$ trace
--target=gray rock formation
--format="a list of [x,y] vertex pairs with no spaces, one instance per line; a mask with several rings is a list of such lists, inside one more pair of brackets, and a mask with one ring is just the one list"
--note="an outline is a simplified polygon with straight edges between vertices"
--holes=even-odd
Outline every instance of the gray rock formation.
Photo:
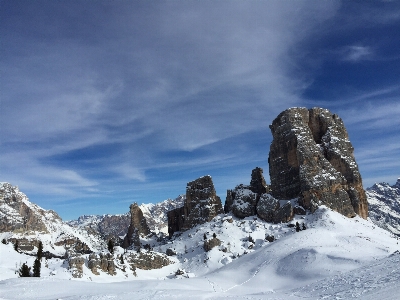
[[100,275],[99,271],[98,271],[100,267],[100,260],[97,254],[93,253],[89,255],[88,266],[88,267],[92,272],[92,273],[96,275]]
[[290,221],[294,215],[293,209],[290,202],[285,203],[281,208],[280,206],[280,202],[269,194],[267,194],[270,190],[268,185],[267,185],[263,176],[263,170],[258,167],[252,170],[251,180],[249,186],[243,184],[239,185],[233,190],[228,190],[224,209],[226,213],[231,211],[236,217],[241,218],[257,215],[265,221],[277,223]]
[[256,215],[256,208],[257,202],[259,198],[258,194],[253,192],[250,186],[240,185],[236,186],[236,188],[230,193],[234,197],[233,202],[231,206],[231,211],[236,217],[243,218],[250,216]]
[[272,222],[276,219],[275,215],[279,208],[280,208],[280,204],[279,201],[268,194],[263,194],[260,198],[259,202],[257,204],[257,208],[258,216],[263,220],[268,222]]
[[168,231],[170,236],[172,236],[174,232],[187,230],[195,226],[212,220],[217,215],[223,212],[221,201],[217,195],[213,184],[211,176],[204,176],[188,183],[186,189],[186,198],[183,207],[172,210],[168,212]]
[[69,267],[72,273],[72,276],[75,278],[82,278],[83,274],[83,266],[85,261],[83,257],[79,256],[74,256],[76,257],[70,257],[68,261]]
[[20,192],[18,188],[8,183],[0,183],[0,232],[12,232],[16,233],[37,232],[49,233],[48,229],[45,223],[45,219],[49,219],[61,221],[61,219],[56,212],[49,210],[45,210],[30,202],[28,198],[24,193]]
[[207,252],[211,250],[213,248],[221,245],[221,241],[218,238],[214,237],[213,238],[209,240],[205,240],[203,246],[204,250]]
[[[29,201],[29,198],[16,187],[8,183],[0,183],[0,232],[8,232],[7,239],[14,242],[18,240],[20,246],[19,249],[24,252],[29,252],[36,248],[40,240],[45,244],[49,244],[51,253],[46,253],[47,257],[61,257],[66,251],[78,253],[89,253],[94,249],[102,248],[103,244],[99,237],[80,229],[75,229],[63,222],[56,212],[50,210],[46,210]],[[42,240],[43,233],[49,233],[51,238]]]
[[123,247],[126,248],[130,247],[131,245],[138,246],[140,245],[140,236],[146,236],[150,234],[149,228],[141,210],[137,203],[135,203],[130,205],[130,209],[131,219],[127,234],[126,235],[123,242]]
[[369,205],[369,216],[372,222],[378,226],[387,230],[400,237],[400,178],[398,178],[396,183],[392,186],[387,183],[378,183],[369,188],[367,188],[366,193]]
[[129,264],[130,264],[132,269],[136,269],[136,268],[140,269],[145,270],[159,269],[172,263],[168,257],[164,254],[153,252],[142,252],[142,251],[139,253],[130,253],[128,257],[127,255],[127,260]]
[[232,190],[227,190],[227,195],[225,203],[224,208],[225,213],[232,212],[236,217],[243,218],[257,214],[256,213],[256,206],[260,198],[261,194],[266,193],[269,189],[267,185],[263,176],[263,172],[262,168],[257,167],[252,170],[250,185],[245,185],[241,184],[237,186]]
[[183,206],[185,201],[186,197],[185,195],[181,195],[174,199],[168,199],[158,203],[154,204],[141,204],[140,207],[151,231],[156,233],[161,232],[167,234],[168,232],[168,220],[167,213],[172,210]]
[[99,269],[100,270],[110,275],[116,275],[116,268],[113,255],[109,253],[107,254],[100,253],[99,257],[97,254],[93,253],[89,255],[88,265],[88,267],[92,272],[92,273],[96,275],[100,275]]
[[290,108],[279,114],[270,126],[273,136],[273,140],[270,147],[269,164],[272,194],[276,199],[290,199],[298,197],[301,205],[307,209],[315,210],[318,206],[323,204],[348,217],[352,217],[357,214],[366,219],[368,215],[368,205],[362,184],[362,180],[353,153],[353,148],[348,138],[347,132],[342,120],[336,115],[325,109],[315,108],[309,110],[305,108]]
[[89,232],[93,235],[97,235],[102,237],[106,243],[108,240],[112,239],[117,241],[119,237],[126,235],[130,223],[131,217],[129,212],[125,214],[115,215],[85,215],[81,216],[76,220],[69,221],[66,223],[73,227],[82,229]]
[[256,168],[252,170],[250,185],[250,190],[254,193],[258,194],[259,195],[269,192],[269,188],[264,178],[263,173],[263,169],[259,167],[256,167]]

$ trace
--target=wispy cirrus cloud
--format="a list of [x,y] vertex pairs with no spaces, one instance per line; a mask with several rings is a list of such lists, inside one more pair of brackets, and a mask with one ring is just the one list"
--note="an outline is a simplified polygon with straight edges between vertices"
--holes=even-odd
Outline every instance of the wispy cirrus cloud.
[[345,61],[356,62],[373,59],[374,53],[373,49],[372,48],[368,46],[357,45],[354,45],[350,46],[346,46],[339,50],[339,54],[341,55],[341,59]]
[[[81,198],[100,199],[117,192],[120,201],[129,201],[131,191],[137,191],[134,197],[145,202],[152,189],[179,194],[176,188],[204,172],[212,174],[221,185],[218,189],[230,188],[251,173],[243,171],[261,164],[265,169],[271,137],[268,126],[280,111],[292,106],[314,105],[335,108],[336,102],[340,114],[351,126],[373,124],[378,128],[385,126],[384,111],[390,107],[379,104],[377,109],[359,103],[396,96],[398,90],[385,91],[383,87],[394,86],[393,82],[382,84],[379,89],[356,89],[352,84],[340,83],[344,91],[343,98],[311,99],[302,94],[316,81],[325,94],[328,86],[339,81],[323,74],[328,71],[330,76],[339,70],[324,69],[326,61],[347,67],[356,67],[382,58],[382,47],[386,41],[375,44],[366,38],[354,39],[346,33],[362,36],[358,31],[378,9],[372,26],[396,23],[396,8],[388,12],[371,4],[361,5],[337,1],[273,1],[263,2],[185,1],[163,2],[155,4],[117,1],[79,2],[46,2],[45,7],[36,1],[14,6],[14,1],[5,3],[1,17],[4,25],[0,29],[3,45],[0,60],[2,98],[0,124],[1,143],[0,176],[39,195],[45,184],[58,200],[61,194],[71,201],[80,193]],[[392,121],[397,113],[397,106],[385,115]],[[160,199],[177,196],[159,193]],[[360,108],[368,117],[356,114]],[[315,51],[318,45],[324,50]]]

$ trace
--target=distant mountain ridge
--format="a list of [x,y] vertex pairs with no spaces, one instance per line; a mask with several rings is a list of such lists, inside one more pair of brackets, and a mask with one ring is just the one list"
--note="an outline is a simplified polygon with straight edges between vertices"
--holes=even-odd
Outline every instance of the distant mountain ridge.
[[0,184],[0,234],[2,239],[14,242],[18,240],[20,249],[26,251],[32,251],[37,247],[39,240],[43,242],[44,251],[48,251],[55,255],[61,256],[64,255],[66,250],[76,252],[82,252],[99,250],[105,247],[104,241],[97,235],[87,231],[72,227],[63,221],[55,211],[50,210],[46,210],[35,204],[29,201],[28,197],[20,191],[18,187],[5,182]]
[[376,224],[376,225],[389,231],[396,235],[400,236],[400,178],[398,178],[396,183],[391,186],[387,183],[376,183],[371,187],[366,189],[366,193],[369,204],[369,216],[372,222]]
[[[71,226],[78,228],[89,230],[96,231],[105,238],[114,237],[122,237],[126,235],[130,222],[131,217],[129,211],[128,213],[113,215],[108,214],[100,215],[86,215],[80,216],[77,220],[73,220],[66,222]],[[183,205],[185,199],[185,195],[181,195],[174,199],[167,199],[161,202],[153,204],[153,203],[139,205],[139,207],[142,211],[150,230],[153,232],[162,232],[166,234],[168,233],[168,225],[167,212]]]
[[162,232],[166,234],[168,233],[168,221],[167,212],[183,206],[187,195],[180,195],[174,199],[167,199],[161,202],[154,204],[142,204],[139,206],[143,213],[143,215],[146,219],[147,223],[149,227],[152,232]]

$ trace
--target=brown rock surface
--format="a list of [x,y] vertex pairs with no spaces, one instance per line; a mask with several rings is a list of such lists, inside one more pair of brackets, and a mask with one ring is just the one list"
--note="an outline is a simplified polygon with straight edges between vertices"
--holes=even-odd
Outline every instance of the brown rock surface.
[[172,263],[168,257],[167,255],[159,253],[153,252],[141,252],[139,253],[130,253],[130,254],[127,258],[128,263],[135,269],[137,268],[139,269],[146,270],[159,269]]
[[146,236],[150,234],[150,231],[148,226],[141,210],[137,203],[130,204],[130,210],[131,218],[130,225],[128,229],[128,232],[125,237],[123,243],[123,247],[126,248],[130,247],[131,245],[140,246],[140,236]]
[[269,164],[272,194],[276,199],[288,199],[300,197],[300,203],[304,208],[314,210],[321,204],[325,205],[348,217],[352,217],[357,214],[366,219],[368,215],[368,206],[359,171],[353,153],[353,148],[342,120],[336,115],[325,109],[319,108],[308,109],[304,108],[291,108],[279,114],[270,126],[273,136],[273,140],[270,147]]
[[183,207],[172,210],[168,212],[168,231],[170,236],[177,231],[185,231],[199,224],[211,221],[215,216],[223,212],[222,204],[220,199],[217,195],[213,184],[211,176],[204,176],[188,183],[186,189],[186,198]]
[[210,251],[213,248],[221,245],[221,241],[218,238],[214,237],[212,239],[204,241],[203,247],[206,252]]

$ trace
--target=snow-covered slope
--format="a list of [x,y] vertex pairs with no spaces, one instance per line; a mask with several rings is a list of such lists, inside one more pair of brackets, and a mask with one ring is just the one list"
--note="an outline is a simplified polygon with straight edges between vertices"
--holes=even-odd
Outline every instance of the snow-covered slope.
[[[137,277],[120,269],[114,277],[103,273],[99,276],[92,274],[85,264],[83,268],[84,274],[83,278],[70,281],[61,280],[70,277],[67,265],[61,261],[49,263],[41,273],[49,275],[39,280],[25,279],[7,279],[0,283],[0,295],[5,299],[25,299],[30,296],[43,299],[103,299],[107,298],[130,299],[203,299],[207,298],[218,299],[226,298],[243,299],[301,299],[305,298],[318,299],[325,297],[329,299],[359,297],[363,299],[372,299],[371,295],[387,297],[400,292],[400,288],[395,281],[400,279],[400,270],[392,265],[399,263],[399,255],[391,255],[400,249],[397,238],[390,233],[359,217],[349,219],[325,207],[320,207],[315,213],[296,217],[292,222],[304,223],[307,229],[299,232],[285,224],[270,224],[253,217],[237,219],[231,215],[219,215],[211,222],[200,225],[177,236],[172,240],[159,241],[150,238],[141,242],[151,244],[154,251],[164,252],[168,249],[176,251],[177,255],[171,258],[175,263],[158,270],[137,270]],[[15,268],[16,259],[24,262],[26,257],[8,255],[11,259],[1,259],[0,264],[7,270],[10,278]],[[208,241],[215,233],[221,244],[206,253],[203,248],[205,234]],[[112,284],[94,285],[82,281],[115,282]],[[10,246],[0,244],[0,251],[13,251]],[[265,236],[273,236],[277,239],[272,242],[265,241]],[[43,289],[44,285],[51,283],[51,288]],[[175,275],[178,269],[183,270],[181,275]],[[118,247],[117,252],[123,253]]]
[[399,236],[400,236],[400,177],[395,184],[391,186],[387,183],[378,183],[367,189],[366,193],[369,204],[369,217],[373,223],[380,227],[385,229]]
[[[109,215],[111,214],[99,215],[85,215],[81,216],[76,220],[72,220],[67,222],[70,226],[102,236],[106,240],[111,237],[124,237],[127,233],[131,218],[130,213],[129,212],[125,214]],[[183,205],[185,199],[185,195],[181,195],[174,199],[168,199],[158,203],[142,204],[139,206],[151,231],[156,233],[161,232],[168,235],[168,225],[167,212]]]

